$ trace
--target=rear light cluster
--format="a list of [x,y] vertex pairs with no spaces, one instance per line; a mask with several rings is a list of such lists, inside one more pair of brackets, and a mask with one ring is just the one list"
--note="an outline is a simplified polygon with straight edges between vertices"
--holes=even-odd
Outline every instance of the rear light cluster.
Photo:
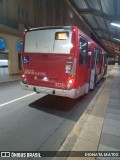
[[73,86],[75,78],[75,75],[74,74],[70,74],[70,76],[68,82],[66,86],[67,89],[71,89]]
[[25,75],[26,74],[22,74],[21,78],[23,83],[26,84],[28,83],[28,81]]
[[105,68],[107,67],[107,64],[104,64]]

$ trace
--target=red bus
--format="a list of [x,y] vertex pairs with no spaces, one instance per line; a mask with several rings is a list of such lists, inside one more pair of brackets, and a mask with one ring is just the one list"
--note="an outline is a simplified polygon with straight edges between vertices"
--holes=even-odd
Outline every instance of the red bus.
[[21,85],[23,89],[33,91],[37,93],[42,93],[72,98],[76,99],[77,98],[89,92],[89,89],[94,89],[95,84],[103,77],[103,64],[104,66],[103,58],[105,54],[104,50],[100,47],[76,26],[53,26],[49,27],[32,28],[25,31],[23,42],[22,60],[23,62],[23,73],[21,76]]

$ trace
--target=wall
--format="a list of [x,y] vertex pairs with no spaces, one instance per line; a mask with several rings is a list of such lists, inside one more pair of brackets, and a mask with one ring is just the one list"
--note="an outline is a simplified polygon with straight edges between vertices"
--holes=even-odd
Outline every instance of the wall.
[[75,25],[82,29],[86,34],[90,35],[90,32],[86,26],[78,16],[77,14],[68,3],[68,0],[2,0],[0,4],[0,11],[1,9],[0,16],[0,36],[4,38],[6,41],[8,47],[9,53],[9,73],[11,74],[15,74],[20,72],[18,68],[18,54],[16,50],[16,48],[18,41],[22,40],[22,32],[23,32],[25,28],[25,24],[29,26],[30,27],[47,26],[54,25]]
[[16,48],[18,41],[22,40],[21,39],[20,37],[4,33],[0,33],[0,37],[2,37],[5,41],[7,45],[8,49],[7,47],[8,51],[8,60],[9,74],[15,74],[19,73],[18,66],[18,53],[16,49]]

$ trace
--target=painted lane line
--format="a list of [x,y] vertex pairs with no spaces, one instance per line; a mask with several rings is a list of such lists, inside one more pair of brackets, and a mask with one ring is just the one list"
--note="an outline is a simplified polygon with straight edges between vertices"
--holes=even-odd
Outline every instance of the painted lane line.
[[8,104],[10,104],[19,100],[23,99],[32,95],[36,94],[37,93],[32,93],[27,95],[26,95],[16,99],[10,101],[2,104],[0,104],[0,107],[4,106]]

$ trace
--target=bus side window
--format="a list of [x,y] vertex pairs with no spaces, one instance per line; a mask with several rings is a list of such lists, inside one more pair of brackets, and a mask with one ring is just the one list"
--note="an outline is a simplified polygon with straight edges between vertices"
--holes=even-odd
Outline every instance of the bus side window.
[[88,51],[88,43],[84,38],[80,37],[79,38],[79,65],[87,65]]
[[97,48],[96,48],[94,53],[96,54],[94,55],[96,60],[96,64],[100,64],[101,62],[101,57],[100,50]]
[[101,62],[101,53],[99,49],[97,51],[97,64],[100,64]]
[[97,50],[97,58],[96,56],[97,60],[96,58],[97,64],[99,64],[99,50]]

